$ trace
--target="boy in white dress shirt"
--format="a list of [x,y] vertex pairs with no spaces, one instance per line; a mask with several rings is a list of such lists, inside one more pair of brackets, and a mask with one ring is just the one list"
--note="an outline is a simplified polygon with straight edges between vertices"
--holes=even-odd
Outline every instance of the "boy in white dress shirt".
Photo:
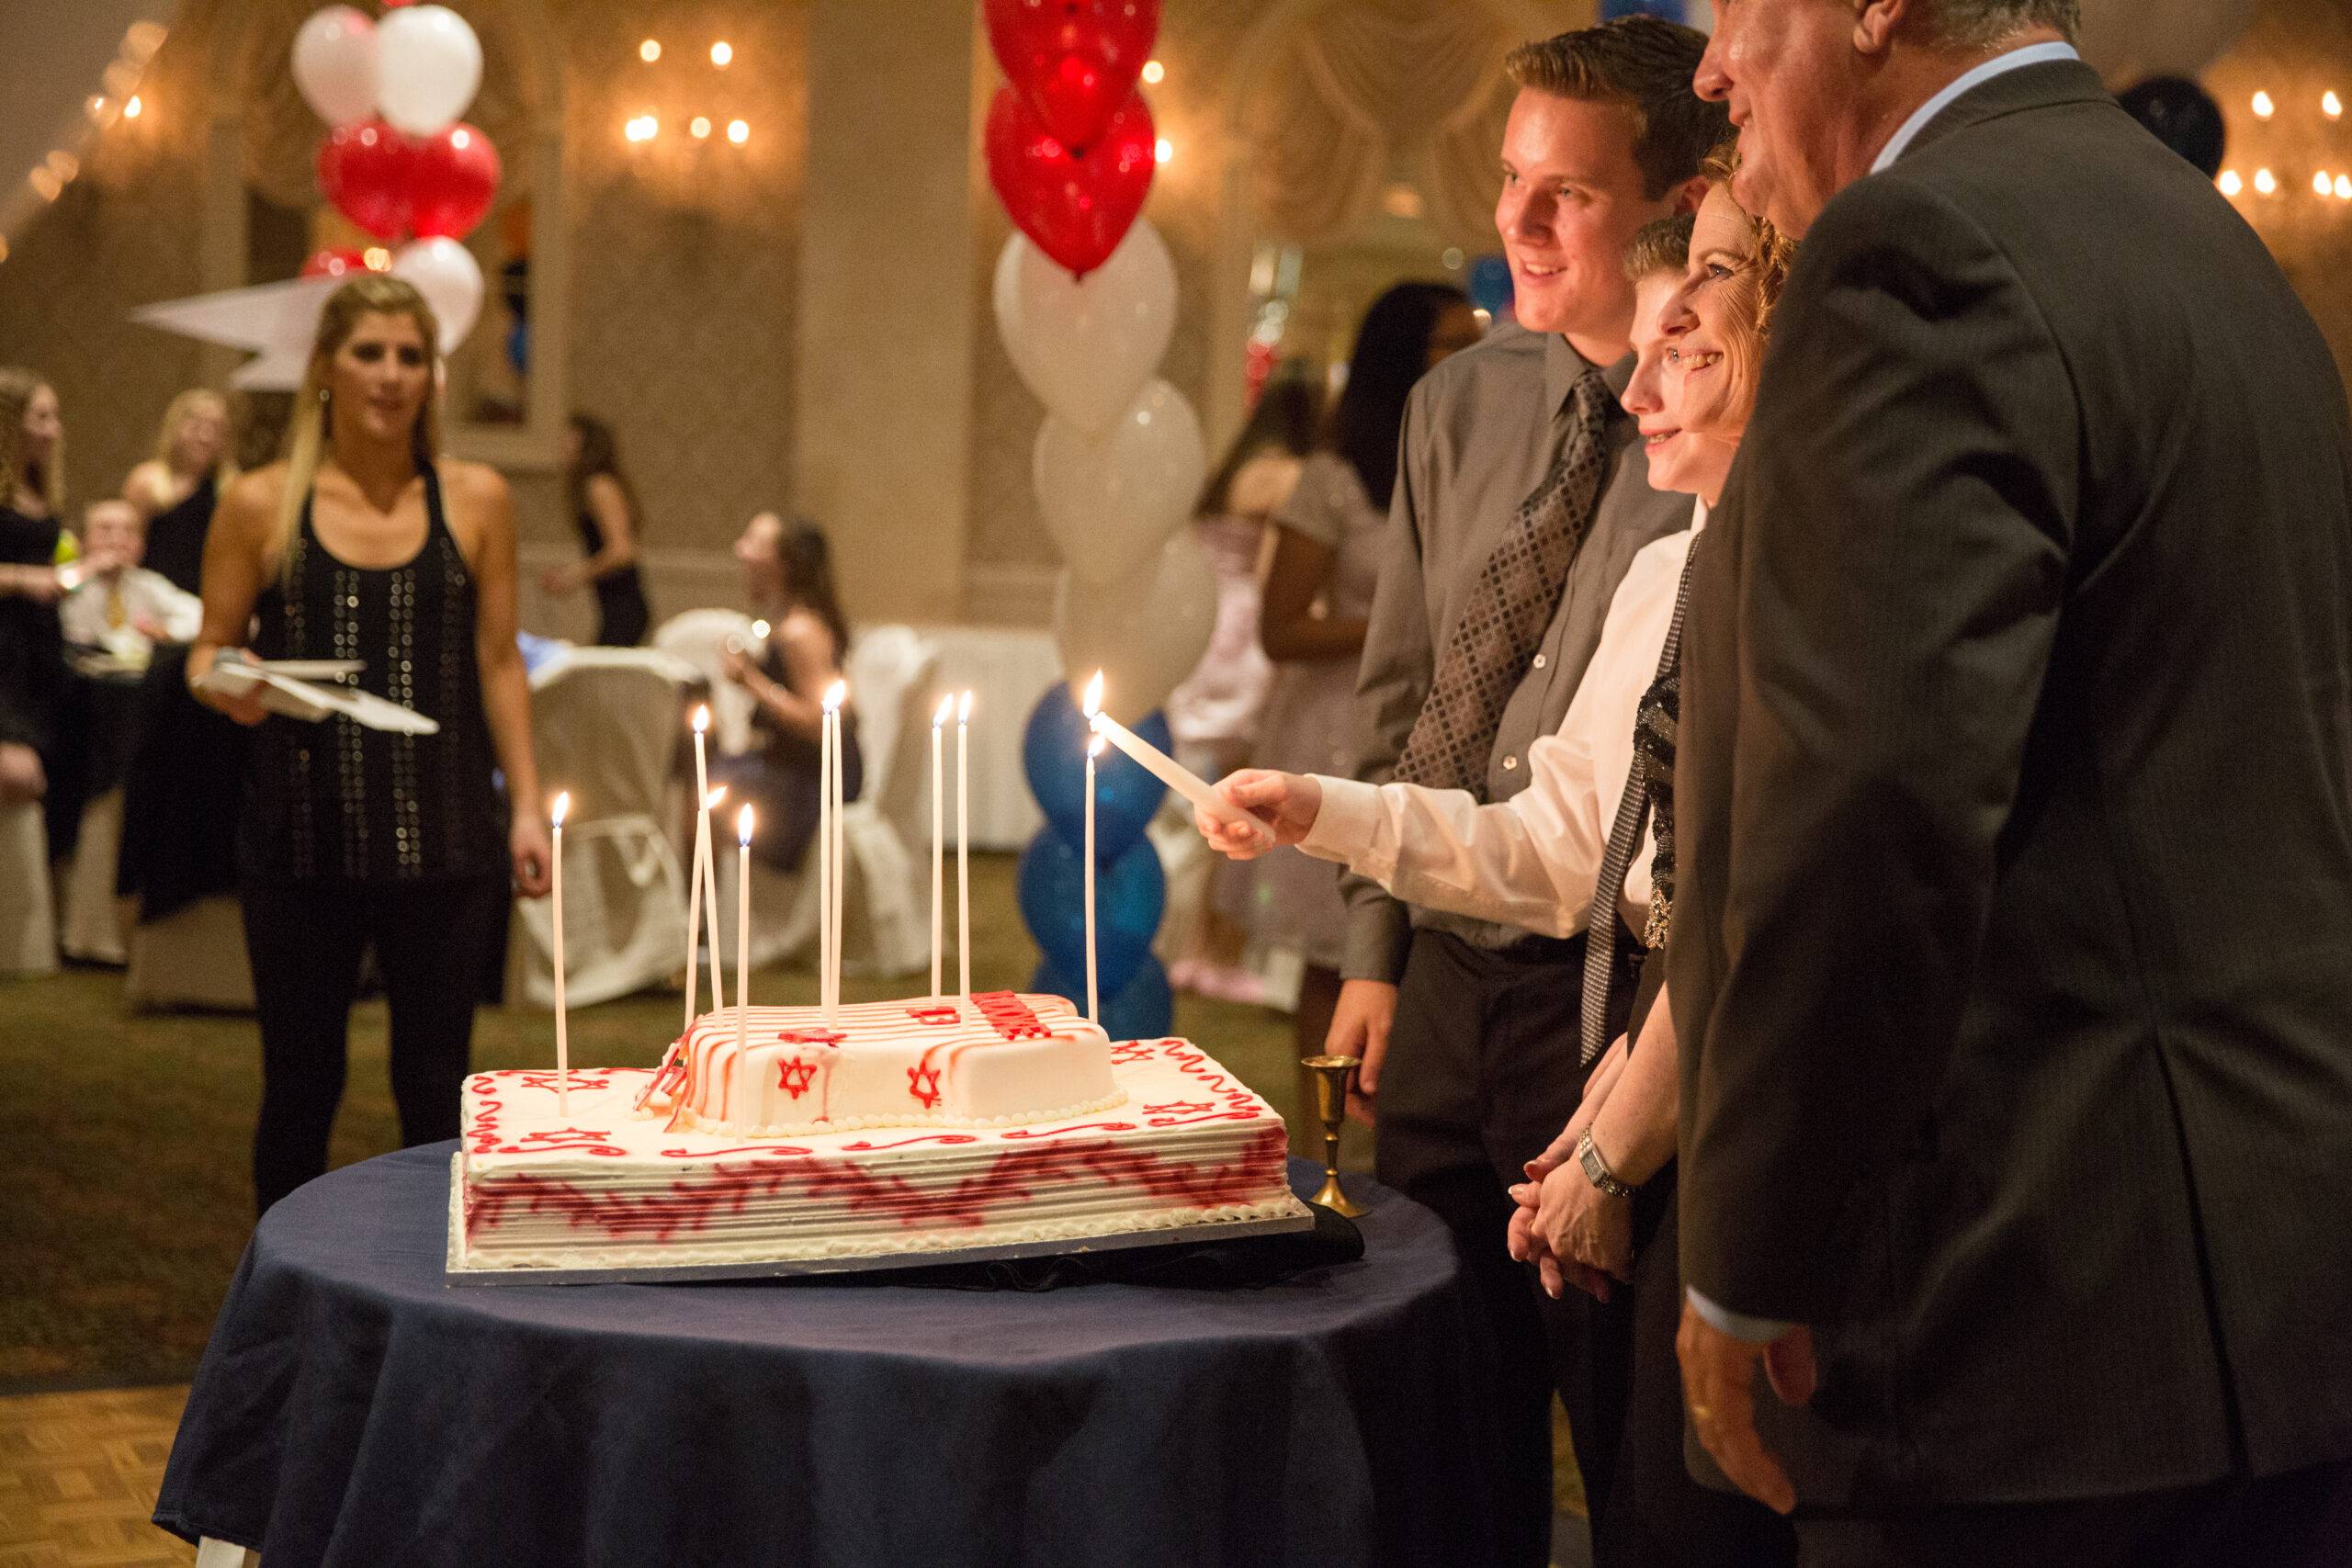
[[144,550],[145,521],[128,501],[109,498],[85,509],[81,536],[85,571],[59,606],[64,638],[69,644],[102,649],[129,664],[145,665],[156,643],[190,641],[201,622],[201,600],[140,565]]

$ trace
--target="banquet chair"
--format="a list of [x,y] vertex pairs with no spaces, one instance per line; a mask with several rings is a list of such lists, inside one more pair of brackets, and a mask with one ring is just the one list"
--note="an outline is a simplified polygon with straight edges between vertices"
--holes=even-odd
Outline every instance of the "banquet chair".
[[753,749],[752,718],[756,705],[747,690],[725,678],[722,660],[723,647],[730,637],[749,642],[752,622],[749,615],[720,607],[685,611],[662,623],[652,634],[651,647],[691,666],[708,689],[712,714],[711,743],[724,755],[739,755]]
[[124,795],[119,785],[88,802],[82,812],[76,847],[64,888],[64,916],[60,943],[65,956],[79,961],[120,965],[128,959],[125,905],[116,897]]
[[0,975],[38,976],[54,973],[58,966],[54,908],[42,803],[34,801],[0,807]]
[[[665,823],[679,739],[683,691],[694,679],[690,667],[655,649],[582,647],[567,649],[531,676],[533,737],[543,789],[571,792],[572,810],[565,824],[563,865],[567,1004],[590,1006],[666,981],[682,969],[686,884]],[[548,899],[520,899],[509,945],[508,999],[551,1007],[553,910]]]
[[[894,976],[914,973],[929,959],[928,894],[917,892],[918,867],[910,845],[925,843],[923,777],[936,652],[933,646],[903,625],[872,627],[854,640],[843,672],[852,691],[864,767],[861,798],[846,805],[842,818],[843,857],[847,870],[842,922],[842,969],[852,975]],[[755,968],[817,951],[819,936],[818,877],[813,850],[798,870],[786,873],[752,861],[751,958]],[[737,857],[721,853],[718,860],[722,953],[731,964],[736,948]],[[728,836],[717,822],[713,830],[722,845]]]

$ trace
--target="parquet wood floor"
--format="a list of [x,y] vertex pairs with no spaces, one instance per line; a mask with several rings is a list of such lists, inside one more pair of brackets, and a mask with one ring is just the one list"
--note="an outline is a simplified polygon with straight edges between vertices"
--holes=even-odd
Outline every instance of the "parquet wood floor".
[[0,1568],[157,1568],[195,1562],[195,1550],[149,1521],[187,1391],[185,1386],[0,1397]]

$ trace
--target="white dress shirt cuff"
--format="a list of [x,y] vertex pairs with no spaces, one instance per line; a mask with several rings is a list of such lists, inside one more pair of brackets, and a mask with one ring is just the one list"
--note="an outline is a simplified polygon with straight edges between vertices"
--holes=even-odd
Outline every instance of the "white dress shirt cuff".
[[1798,1326],[1795,1323],[1750,1316],[1730,1311],[1711,1301],[1695,1287],[1686,1286],[1687,1296],[1694,1310],[1712,1326],[1736,1339],[1747,1343],[1766,1343],[1779,1339]]
[[1346,864],[1373,846],[1382,807],[1379,786],[1356,780],[1312,774],[1321,786],[1322,801],[1316,820],[1297,847],[1308,855]]

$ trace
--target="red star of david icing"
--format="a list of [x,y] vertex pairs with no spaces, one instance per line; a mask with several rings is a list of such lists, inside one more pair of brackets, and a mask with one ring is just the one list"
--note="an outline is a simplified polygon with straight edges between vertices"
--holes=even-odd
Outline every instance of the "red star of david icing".
[[910,1085],[910,1094],[922,1102],[926,1110],[935,1108],[942,1097],[939,1083],[939,1069],[927,1066],[917,1066],[908,1069]]
[[1216,1104],[1209,1102],[1176,1101],[1168,1103],[1146,1105],[1144,1109],[1148,1114],[1161,1115],[1183,1115],[1209,1111],[1216,1109]]
[[779,1087],[787,1092],[796,1102],[810,1088],[815,1073],[815,1066],[798,1055],[781,1064]]

